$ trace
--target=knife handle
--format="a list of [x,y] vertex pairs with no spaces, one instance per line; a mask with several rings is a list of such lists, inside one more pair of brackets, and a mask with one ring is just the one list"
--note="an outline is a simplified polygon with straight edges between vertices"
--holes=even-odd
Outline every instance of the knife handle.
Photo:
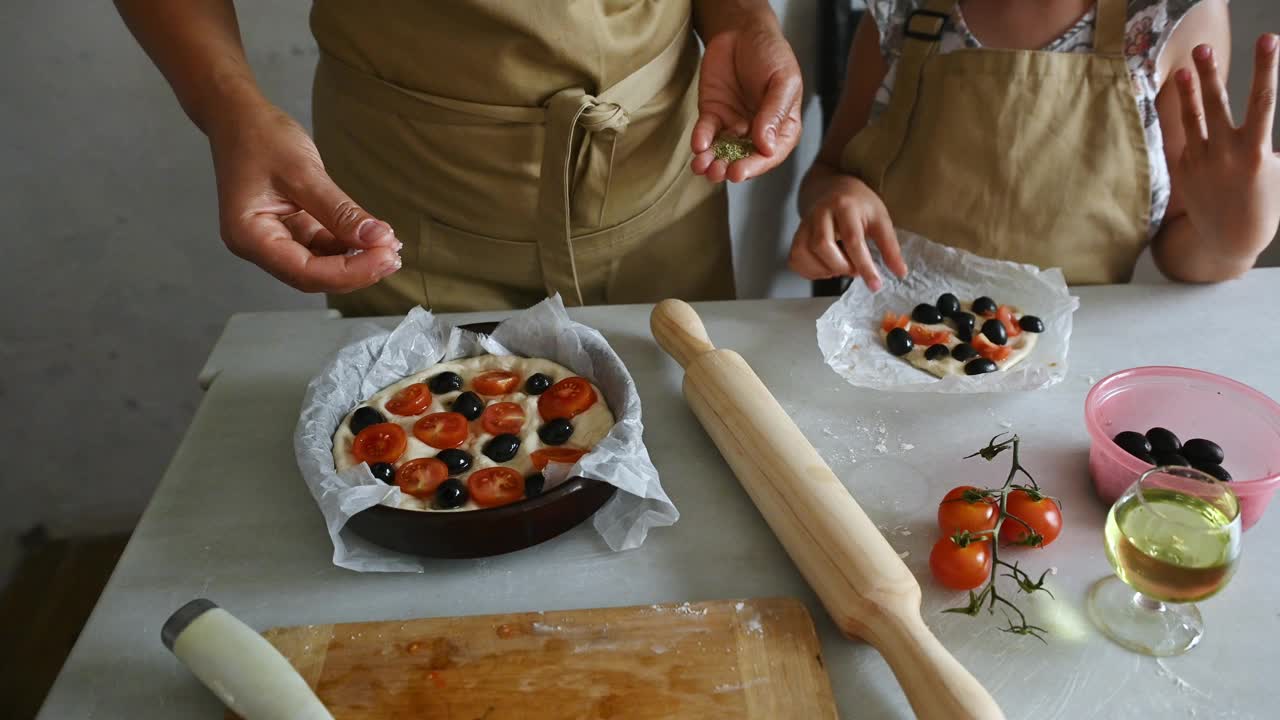
[[209,600],[197,599],[186,604],[172,615],[162,628],[162,641],[226,706],[245,720],[334,720],[307,683],[283,655],[257,632]]

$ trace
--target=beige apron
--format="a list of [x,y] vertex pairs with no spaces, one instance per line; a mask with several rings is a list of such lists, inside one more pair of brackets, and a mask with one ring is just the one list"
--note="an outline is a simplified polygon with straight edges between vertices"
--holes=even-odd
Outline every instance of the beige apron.
[[1094,54],[968,49],[938,55],[937,46],[943,19],[952,13],[957,0],[929,0],[925,10],[910,15],[890,104],[881,117],[851,140],[842,154],[842,168],[864,180],[883,198],[895,225],[938,241],[983,255],[1062,269],[1071,284],[1127,282],[1147,239],[1150,209],[1150,171],[1142,122],[1123,53],[1126,9],[1124,0],[1098,0]]
[[364,208],[391,224],[404,245],[404,268],[371,288],[329,299],[344,314],[398,314],[419,303],[441,312],[525,307],[557,291],[569,305],[654,301],[671,295],[691,299],[730,299],[734,293],[725,191],[690,173],[689,135],[696,117],[696,80],[700,51],[690,25],[690,0],[523,0],[382,1],[366,3],[315,0],[311,24],[322,51],[313,94],[315,138],[330,176]]

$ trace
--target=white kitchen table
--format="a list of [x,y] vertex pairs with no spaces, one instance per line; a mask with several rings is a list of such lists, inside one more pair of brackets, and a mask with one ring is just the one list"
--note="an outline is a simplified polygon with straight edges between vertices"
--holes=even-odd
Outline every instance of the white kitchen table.
[[[1083,398],[1093,382],[1116,370],[1146,364],[1178,364],[1221,373],[1280,398],[1280,268],[1217,286],[1116,286],[1080,288],[1068,379],[1051,389],[1017,394],[965,395],[899,394],[853,389],[824,365],[816,347],[814,321],[830,301],[819,299],[705,303],[697,306],[715,343],[740,351],[898,550],[924,586],[924,616],[943,642],[988,688],[1010,718],[1280,718],[1270,679],[1280,665],[1280,510],[1275,507],[1244,538],[1240,570],[1225,592],[1201,604],[1208,631],[1201,645],[1183,657],[1159,660],[1130,653],[1110,643],[1091,626],[1083,610],[1087,587],[1110,572],[1101,540],[1106,508],[1093,494],[1086,467],[1088,439],[1082,418]],[[688,409],[680,393],[680,369],[650,340],[648,306],[588,307],[570,314],[607,335],[639,384],[650,453],[682,517],[674,527],[655,530],[640,550],[610,553],[588,523],[541,546],[497,558],[430,562],[424,574],[359,574],[334,567],[324,524],[295,467],[291,438],[305,384],[358,323],[325,312],[241,314],[231,318],[202,375],[206,396],[43,709],[40,718],[220,718],[220,704],[161,646],[160,627],[169,614],[191,598],[209,597],[254,627],[775,596],[799,596],[813,611],[842,718],[910,718],[910,710],[889,669],[871,647],[841,637]],[[1063,500],[1067,528],[1050,548],[1020,553],[1028,569],[1055,568],[1048,581],[1057,599],[1023,600],[1033,621],[1050,629],[1047,643],[1000,632],[1001,617],[940,614],[963,598],[932,583],[927,564],[937,502],[949,487],[964,483],[1000,485],[1007,464],[960,459],[1009,429],[1022,434],[1024,461],[1046,490]],[[457,323],[500,318],[491,313],[453,316]]]

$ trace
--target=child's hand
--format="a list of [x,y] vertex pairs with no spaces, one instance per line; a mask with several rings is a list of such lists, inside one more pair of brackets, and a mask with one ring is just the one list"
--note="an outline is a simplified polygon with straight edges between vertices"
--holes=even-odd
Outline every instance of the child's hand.
[[907,271],[888,211],[878,195],[859,179],[844,175],[833,175],[825,195],[813,206],[796,231],[789,259],[791,269],[809,280],[843,276],[860,276],[872,291],[880,289],[882,282],[867,245],[867,241],[875,241],[889,269],[899,277],[905,276]]
[[1187,217],[1197,234],[1223,252],[1223,262],[1244,261],[1249,267],[1275,235],[1280,218],[1280,158],[1273,153],[1272,132],[1276,104],[1278,40],[1276,35],[1263,35],[1257,43],[1254,74],[1245,123],[1237,129],[1231,119],[1227,95],[1209,45],[1198,45],[1192,53],[1199,80],[1186,68],[1175,74],[1182,110],[1182,122],[1186,135],[1186,146],[1179,161],[1171,169],[1185,203]]

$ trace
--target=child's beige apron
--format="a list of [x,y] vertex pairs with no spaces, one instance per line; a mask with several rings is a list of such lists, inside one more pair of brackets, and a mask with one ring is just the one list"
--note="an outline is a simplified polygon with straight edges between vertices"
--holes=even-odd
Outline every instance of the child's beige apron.
[[1125,0],[1098,0],[1094,54],[1083,54],[970,48],[939,55],[936,48],[943,19],[952,13],[957,0],[929,0],[925,10],[910,16],[889,107],[877,121],[854,137],[843,152],[842,168],[866,181],[882,197],[896,226],[977,254],[1062,269],[1071,284],[1127,282],[1147,238],[1150,209],[1150,171],[1142,122],[1124,55]]
[[445,2],[315,0],[311,24],[321,49],[313,96],[315,136],[328,172],[342,188],[374,215],[390,222],[404,245],[404,269],[369,289],[330,298],[330,304],[348,314],[397,314],[419,303],[439,312],[524,307],[558,291],[568,305],[654,301],[670,295],[690,299],[731,299],[734,292],[725,192],[689,172],[689,137],[696,115],[699,46],[690,26],[691,0],[521,0],[453,0]]

